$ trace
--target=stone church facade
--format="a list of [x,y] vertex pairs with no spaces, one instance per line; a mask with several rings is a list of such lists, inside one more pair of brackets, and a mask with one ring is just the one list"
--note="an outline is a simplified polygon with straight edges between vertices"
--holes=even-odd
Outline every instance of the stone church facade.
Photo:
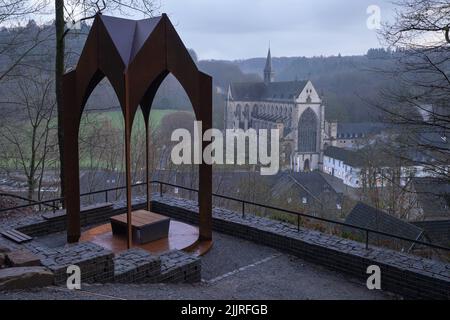
[[241,83],[231,83],[228,91],[225,115],[225,128],[230,129],[279,129],[281,138],[280,151],[280,161],[285,169],[289,169],[298,172],[307,172],[321,169],[323,162],[323,152],[326,147],[333,144],[336,136],[336,123],[329,124],[325,120],[324,107],[322,100],[311,81],[307,80],[299,81],[274,82],[274,73],[272,68],[271,53],[269,48],[265,67],[263,82]]

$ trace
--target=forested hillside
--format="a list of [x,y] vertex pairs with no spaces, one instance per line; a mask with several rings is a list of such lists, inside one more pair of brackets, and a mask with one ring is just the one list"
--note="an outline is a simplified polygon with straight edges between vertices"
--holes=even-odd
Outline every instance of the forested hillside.
[[[369,101],[373,102],[379,100],[379,91],[384,87],[393,85],[383,73],[374,71],[378,69],[389,68],[391,54],[384,51],[375,49],[363,56],[304,57],[273,58],[273,67],[276,72],[275,76],[277,81],[300,79],[310,79],[323,96],[326,104],[326,118],[349,122],[368,121],[376,119],[378,115],[375,108],[371,107]],[[266,58],[257,58],[235,61],[225,61],[209,60],[197,61],[195,52],[191,49],[191,54],[201,70],[213,76],[215,88],[214,95],[215,125],[220,125],[222,121],[224,101],[224,95],[230,82],[260,81]],[[7,39],[19,35],[25,37],[45,36],[49,40],[42,43],[28,59],[30,64],[40,68],[42,73],[52,74],[53,64],[53,25],[38,26],[31,20],[25,28],[8,29],[4,28],[0,31],[1,43],[8,43]],[[159,90],[154,102],[154,107],[161,109],[179,109],[190,110],[190,104],[188,98],[175,78],[169,75]],[[98,87],[88,101],[88,109],[109,109],[118,107],[115,94],[105,80],[102,85]],[[81,29],[74,33],[69,33],[67,43],[69,53],[67,67],[75,65],[83,46],[89,28],[88,24],[82,24]],[[2,86],[5,90],[9,90],[15,86],[13,78],[9,83]],[[2,64],[7,64],[7,55],[3,55]]]
[[[361,122],[374,120],[381,116],[373,106],[380,98],[380,90],[395,85],[382,70],[386,70],[393,63],[392,54],[380,49],[371,49],[366,56],[340,56],[307,58],[303,57],[281,58],[272,58],[276,81],[286,81],[298,79],[311,79],[317,90],[324,96],[327,118],[345,122]],[[265,58],[256,58],[252,59],[235,61],[233,62],[245,72],[262,72],[265,62]]]

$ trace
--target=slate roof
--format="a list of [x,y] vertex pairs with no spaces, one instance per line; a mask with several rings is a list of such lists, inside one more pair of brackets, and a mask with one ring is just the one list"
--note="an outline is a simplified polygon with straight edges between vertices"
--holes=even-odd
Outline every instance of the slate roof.
[[324,155],[329,157],[332,158],[343,161],[344,163],[353,167],[358,167],[362,166],[364,162],[362,157],[361,157],[357,151],[348,150],[341,148],[330,146],[325,150]]
[[450,137],[449,133],[440,132],[436,132],[436,130],[423,130],[419,135],[418,139],[418,143],[428,146],[438,148],[444,150],[450,150]]
[[299,95],[306,85],[308,81],[304,80],[302,81],[271,82],[267,84],[263,82],[251,82],[231,83],[230,87],[232,96],[235,101],[256,101],[279,100],[294,100]]
[[337,128],[337,138],[350,138],[354,137],[359,138],[366,136],[370,134],[376,134],[388,128],[388,124],[383,123],[365,122],[360,123],[338,123]]
[[417,221],[412,223],[425,230],[426,235],[427,239],[433,243],[443,246],[450,247],[450,220],[431,220],[427,221]]
[[423,231],[424,230],[412,224],[397,218],[382,211],[361,202],[358,202],[346,218],[345,222],[348,224],[360,227],[367,228],[415,240],[422,236]]
[[424,220],[443,219],[450,219],[450,183],[442,179],[429,177],[420,178],[416,177],[411,180],[416,194],[417,200],[424,213]]
[[[319,201],[321,196],[325,193],[335,198],[336,202],[341,202],[341,195],[337,194],[327,181],[323,177],[319,172],[312,172],[308,173],[302,172],[298,172],[294,173],[281,173],[275,184],[273,185],[271,193],[273,198],[278,198],[290,193],[294,190],[299,198],[304,197],[314,201]],[[335,206],[337,203],[321,203],[324,205],[330,205]]]

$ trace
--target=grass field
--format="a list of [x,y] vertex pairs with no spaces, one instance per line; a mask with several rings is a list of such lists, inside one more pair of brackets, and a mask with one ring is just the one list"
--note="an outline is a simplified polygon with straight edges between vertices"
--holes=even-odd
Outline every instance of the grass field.
[[[112,126],[115,128],[124,131],[124,123],[123,116],[121,111],[117,110],[118,111],[93,112],[89,113],[89,121],[95,120],[102,121],[111,121]],[[150,118],[153,129],[158,129],[161,123],[162,118],[166,115],[176,112],[181,110],[169,109],[155,109],[151,111]],[[13,159],[9,159],[1,156],[0,161],[0,169],[4,169],[13,170],[17,169],[17,165]],[[144,120],[140,109],[136,115],[134,122],[133,128],[144,128]],[[80,125],[80,134],[85,131],[86,122],[83,121],[83,117],[86,117],[87,113],[83,113],[83,116]],[[89,164],[90,159],[80,159],[80,167],[88,167],[90,163]],[[30,123],[23,123],[24,128],[28,128]],[[24,148],[25,152],[29,152],[29,148]],[[47,164],[48,169],[54,165]],[[56,117],[54,120],[55,124],[53,125],[56,126]],[[0,143],[7,143],[2,141],[0,139]]]
[[[118,111],[112,111],[91,113],[91,115],[97,116],[99,120],[110,120],[113,126],[117,128],[123,128],[124,124],[124,119],[121,111],[117,110]],[[155,129],[159,127],[161,122],[162,118],[166,115],[179,111],[180,110],[167,109],[161,110],[163,109],[155,109],[151,111],[150,116],[151,124]],[[138,125],[139,126],[144,126],[144,120],[141,111],[139,110],[136,115],[134,122],[134,126]]]

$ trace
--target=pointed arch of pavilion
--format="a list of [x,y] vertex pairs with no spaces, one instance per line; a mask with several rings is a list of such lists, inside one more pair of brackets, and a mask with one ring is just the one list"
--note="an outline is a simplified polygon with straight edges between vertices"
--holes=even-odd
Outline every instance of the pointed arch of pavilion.
[[[104,77],[108,78],[118,98],[125,121],[125,143],[128,232],[128,245],[131,246],[131,158],[130,141],[132,126],[137,109],[141,108],[144,116],[147,142],[147,164],[148,162],[148,126],[151,106],[156,93],[163,80],[170,72],[176,77],[189,97],[197,120],[202,122],[203,133],[212,127],[212,78],[198,69],[170,21],[166,15],[142,20],[132,20],[106,16],[98,14],[95,18],[76,68],[63,76],[63,114],[64,148],[63,152],[64,168],[65,205],[67,212],[67,242],[78,242],[81,233],[80,214],[78,135],[81,116],[86,103],[91,93]],[[212,240],[212,170],[210,165],[201,164],[199,170],[199,191],[198,195],[199,211],[199,240]],[[149,205],[149,175],[147,166],[147,208]],[[202,150],[208,144],[203,142]]]

